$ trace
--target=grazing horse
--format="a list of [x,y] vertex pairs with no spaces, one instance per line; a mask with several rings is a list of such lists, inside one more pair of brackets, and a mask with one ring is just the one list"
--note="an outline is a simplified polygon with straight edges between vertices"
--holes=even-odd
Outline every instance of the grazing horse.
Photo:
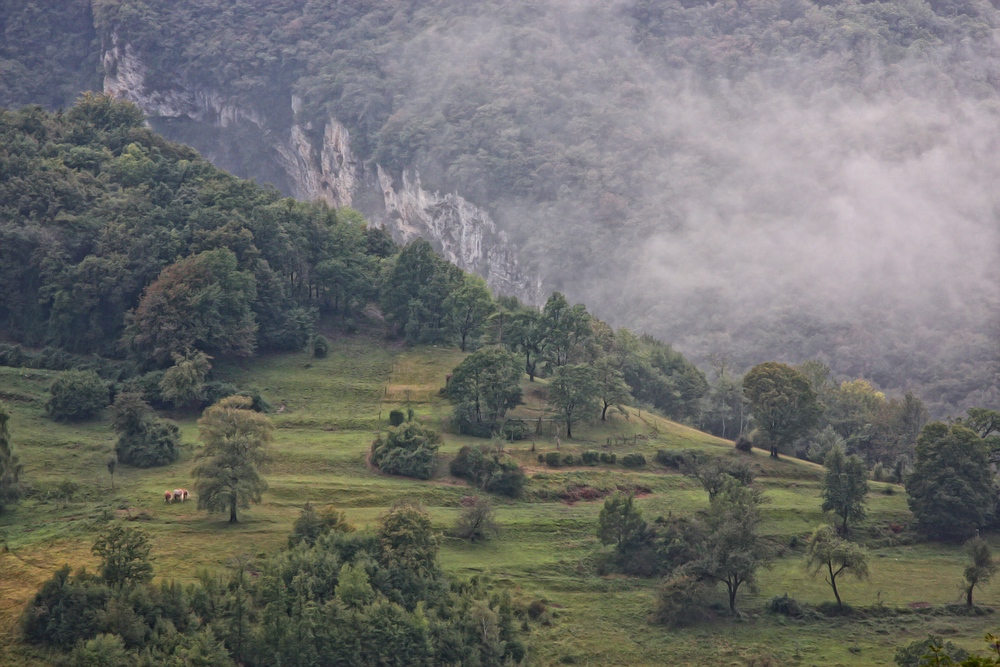
[[167,490],[164,493],[164,498],[166,503],[171,503],[173,499],[174,495],[173,491]]
[[187,500],[189,496],[188,490],[179,488],[173,490],[173,500],[182,502]]

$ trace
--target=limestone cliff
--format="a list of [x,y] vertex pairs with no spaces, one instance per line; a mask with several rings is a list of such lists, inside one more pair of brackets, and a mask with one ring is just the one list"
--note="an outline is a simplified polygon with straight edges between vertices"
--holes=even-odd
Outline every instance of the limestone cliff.
[[[272,181],[296,199],[321,200],[334,207],[352,206],[361,199],[368,205],[358,206],[368,218],[388,229],[397,241],[406,242],[420,236],[431,242],[445,258],[466,270],[480,274],[497,293],[514,295],[529,303],[538,303],[542,293],[540,279],[520,266],[517,250],[485,211],[455,193],[443,194],[423,189],[417,171],[405,171],[398,184],[379,164],[367,170],[352,152],[349,131],[332,116],[320,124],[301,121],[301,102],[293,95],[281,115],[230,99],[219,92],[184,83],[176,83],[166,90],[147,86],[147,69],[137,51],[114,35],[103,56],[105,92],[140,105],[150,119],[180,119],[217,131],[210,139],[202,131],[189,136],[172,130],[172,125],[156,126],[170,138],[189,142],[207,157],[241,176]],[[252,146],[230,146],[236,141],[249,141]],[[242,157],[226,159],[234,151]]]

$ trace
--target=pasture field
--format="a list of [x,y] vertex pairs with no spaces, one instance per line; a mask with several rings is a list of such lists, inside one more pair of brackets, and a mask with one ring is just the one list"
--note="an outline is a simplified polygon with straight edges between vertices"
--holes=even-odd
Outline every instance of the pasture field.
[[[587,449],[644,453],[650,463],[641,471],[615,466],[546,468],[536,455],[556,449],[556,424],[543,420],[541,435],[506,446],[530,473],[525,499],[496,501],[503,534],[489,543],[473,545],[445,536],[440,556],[444,569],[456,577],[486,574],[524,601],[543,599],[551,610],[548,623],[533,623],[530,640],[532,665],[891,665],[896,645],[935,633],[968,648],[981,648],[983,633],[1000,628],[1000,620],[989,613],[962,616],[945,608],[961,600],[958,589],[964,558],[959,547],[925,544],[902,546],[892,531],[910,520],[902,487],[873,482],[866,528],[873,536],[871,581],[842,583],[844,602],[867,609],[854,617],[790,619],[762,611],[769,597],[786,593],[803,603],[816,604],[833,599],[824,581],[808,577],[803,567],[803,539],[825,518],[819,510],[821,467],[787,459],[776,462],[757,450],[752,455],[768,499],[766,533],[782,546],[783,556],[762,577],[758,592],[740,592],[741,620],[721,616],[688,629],[670,630],[649,623],[658,582],[595,574],[595,556],[602,548],[594,533],[602,501],[567,501],[558,497],[573,486],[648,488],[638,501],[648,521],[666,513],[687,514],[707,508],[707,496],[698,483],[652,461],[657,449],[696,449],[724,456],[738,456],[730,443],[635,409],[574,428],[578,438],[562,441],[561,449],[575,454]],[[462,497],[476,492],[448,474],[446,462],[461,445],[483,442],[445,432],[438,476],[427,482],[381,475],[366,465],[366,453],[377,430],[386,426],[390,408],[409,408],[430,425],[447,429],[450,406],[440,394],[446,374],[465,356],[454,349],[427,347],[404,350],[373,336],[333,337],[330,356],[318,360],[300,352],[217,365],[214,376],[241,385],[256,385],[276,408],[273,462],[265,474],[270,486],[262,504],[242,513],[238,525],[227,524],[227,517],[197,511],[195,502],[165,505],[163,490],[195,485],[190,473],[198,447],[195,414],[166,414],[180,424],[186,445],[178,463],[145,471],[119,466],[112,485],[105,465],[115,442],[107,417],[81,424],[54,423],[44,415],[44,404],[54,372],[0,367],[0,397],[12,411],[11,432],[31,493],[11,511],[0,516],[0,665],[50,665],[49,657],[18,642],[18,615],[37,587],[62,564],[93,567],[97,561],[89,551],[95,535],[109,520],[132,520],[152,535],[157,576],[191,583],[200,569],[222,567],[238,554],[267,554],[281,546],[304,503],[335,505],[360,527],[370,523],[396,501],[417,501],[429,510],[437,528],[447,531],[460,512]],[[543,381],[525,381],[525,404],[516,412],[527,421],[547,417]],[[1000,607],[1000,585],[977,593],[979,604]]]

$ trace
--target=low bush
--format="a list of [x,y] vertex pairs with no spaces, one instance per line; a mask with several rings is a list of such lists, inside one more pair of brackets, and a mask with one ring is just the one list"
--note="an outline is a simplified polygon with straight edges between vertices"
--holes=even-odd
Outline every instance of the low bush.
[[608,453],[602,452],[600,455],[600,462],[608,464],[613,465],[617,463],[617,454],[613,453]]
[[667,467],[674,469],[679,470],[694,463],[700,462],[705,456],[699,452],[692,450],[684,449],[686,450],[658,450],[655,456],[656,462]]
[[600,454],[595,451],[584,451],[581,455],[581,459],[583,464],[592,466],[597,465],[600,461]]
[[116,455],[119,462],[136,467],[146,468],[164,465],[176,461],[179,455],[180,433],[177,426],[158,418],[138,393],[124,392],[118,395],[113,406],[112,425],[118,435],[116,446]]
[[575,461],[573,454],[567,454],[563,456],[563,464],[567,466],[573,465]]
[[645,456],[640,453],[630,453],[622,456],[622,464],[629,468],[637,468],[644,467],[647,462]]
[[711,587],[707,584],[691,576],[674,576],[665,580],[659,591],[653,617],[655,621],[671,627],[683,627],[702,620],[708,616],[708,603]]
[[525,475],[522,468],[513,459],[495,451],[489,451],[481,446],[463,446],[448,466],[452,475],[465,478],[485,491],[511,497],[519,497],[523,492],[525,481]]
[[747,437],[742,434],[735,440],[735,449],[742,452],[747,453],[752,453],[753,444],[751,440]]
[[389,416],[389,421],[391,426],[397,427],[403,424],[406,420],[406,414],[401,410],[395,409],[390,411]]
[[554,467],[560,467],[562,464],[562,455],[558,452],[549,452],[545,454],[545,462],[547,466]]
[[328,355],[330,348],[329,341],[323,335],[316,334],[312,340],[312,353],[315,358],[324,358]]
[[414,421],[408,421],[400,425],[390,428],[385,439],[379,438],[372,444],[371,462],[384,472],[422,479],[428,479],[435,473],[436,453],[441,441],[440,434]]
[[803,609],[797,601],[786,594],[772,597],[765,606],[766,610],[773,613],[795,618],[800,618],[803,614]]
[[66,371],[58,376],[50,388],[50,398],[46,405],[48,413],[53,419],[71,421],[83,420],[92,417],[109,404],[110,391],[107,383],[94,371]]

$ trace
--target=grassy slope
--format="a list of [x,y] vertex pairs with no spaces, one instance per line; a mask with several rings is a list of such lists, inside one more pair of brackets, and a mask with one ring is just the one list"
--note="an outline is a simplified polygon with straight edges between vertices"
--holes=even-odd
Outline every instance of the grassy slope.
[[[0,517],[0,535],[9,548],[0,554],[0,665],[44,663],[16,643],[16,616],[35,588],[61,564],[94,566],[89,550],[94,535],[110,516],[149,515],[139,523],[153,535],[158,573],[190,582],[199,568],[221,566],[238,553],[263,553],[280,547],[299,509],[307,501],[336,504],[357,524],[369,523],[396,500],[422,501],[442,531],[452,523],[469,488],[443,473],[430,483],[377,475],[366,466],[365,455],[381,415],[384,422],[390,408],[410,404],[425,421],[441,426],[450,411],[438,392],[446,374],[463,356],[453,349],[431,348],[403,351],[386,348],[381,341],[357,337],[337,340],[329,358],[318,360],[302,355],[281,355],[215,369],[222,378],[258,385],[277,407],[275,457],[267,476],[271,486],[262,505],[245,512],[239,526],[196,511],[195,503],[164,505],[163,489],[194,485],[190,475],[196,443],[194,418],[180,418],[187,448],[177,464],[153,470],[119,469],[114,493],[104,464],[114,444],[106,420],[80,425],[55,424],[44,417],[44,397],[53,373],[0,367],[0,397],[12,409],[14,442],[34,492],[13,512]],[[762,579],[758,594],[741,594],[741,606],[749,615],[743,623],[722,619],[681,631],[668,631],[645,621],[654,601],[656,582],[590,575],[585,563],[600,546],[593,533],[601,502],[520,501],[500,503],[501,538],[476,547],[446,537],[440,558],[446,569],[461,576],[486,571],[527,599],[546,598],[557,613],[552,625],[533,629],[534,664],[643,665],[680,664],[747,664],[754,658],[770,657],[774,664],[861,665],[890,664],[895,645],[934,632],[975,647],[982,633],[995,627],[992,619],[910,614],[882,620],[787,621],[757,612],[767,598],[784,592],[812,604],[831,598],[825,583],[804,576],[801,549],[789,551]],[[925,545],[875,550],[870,583],[844,582],[844,599],[858,605],[928,602],[938,605],[957,601],[963,558],[958,548]],[[617,467],[544,469],[537,462],[537,453],[555,448],[554,424],[545,423],[543,436],[515,445],[511,450],[530,470],[529,498],[577,484],[611,487],[626,481],[653,489],[639,501],[648,518],[669,512],[689,513],[707,506],[706,494],[693,481],[653,465],[636,473]],[[754,452],[769,499],[767,532],[787,544],[794,536],[805,537],[819,521],[819,466],[790,461],[774,462]],[[561,443],[566,451],[605,448],[608,438],[625,437],[636,444],[612,446],[615,452],[643,451],[650,460],[658,448],[694,448],[732,456],[732,444],[643,412],[629,411],[629,416],[577,427],[578,439]],[[871,523],[879,525],[908,518],[904,494],[870,496]],[[535,419],[544,408],[540,382],[526,386],[526,403],[518,413]],[[76,498],[67,505],[50,497],[59,482],[69,479],[81,485]],[[442,453],[451,453],[471,439],[446,434]],[[988,588],[978,596],[983,604],[1000,604],[1000,593]]]

